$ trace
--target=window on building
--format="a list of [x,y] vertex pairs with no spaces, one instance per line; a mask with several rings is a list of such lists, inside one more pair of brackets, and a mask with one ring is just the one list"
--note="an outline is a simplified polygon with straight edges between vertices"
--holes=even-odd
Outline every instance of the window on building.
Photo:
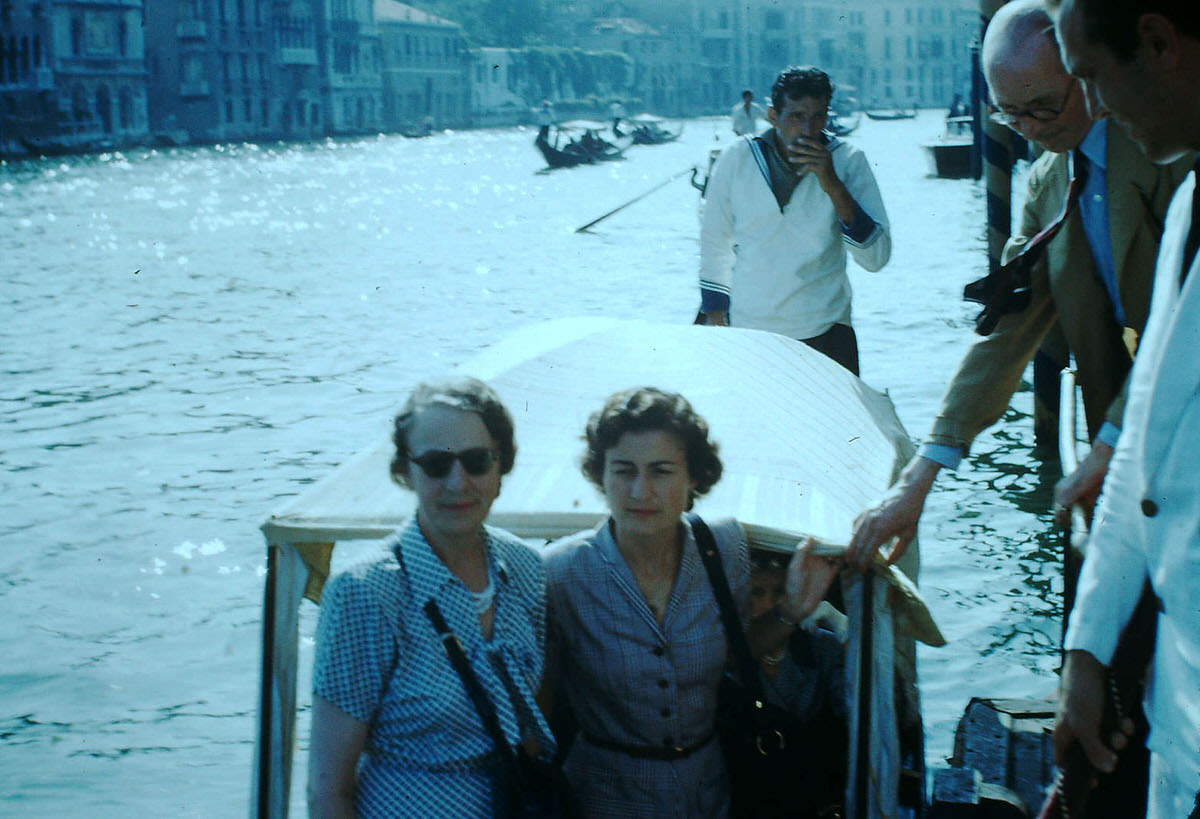
[[248,96],[243,97],[243,118],[248,123],[252,122],[252,108],[253,100]]
[[884,37],[884,59],[891,59],[891,37]]
[[182,77],[185,84],[193,84],[201,82],[204,76],[204,65],[201,55],[194,53],[190,53],[183,56],[182,65]]
[[124,88],[120,91],[118,105],[118,119],[121,130],[131,129],[133,125],[133,104],[131,91],[127,88]]
[[890,9],[883,9],[884,21],[884,25],[890,25],[891,19]]
[[906,37],[906,57],[910,59],[913,57],[913,43],[911,37]]
[[225,117],[224,121],[231,124],[234,120],[234,115],[233,100],[227,97],[224,101],[224,113]]
[[260,104],[261,114],[261,121],[264,126],[269,126],[269,104],[266,98],[262,99]]
[[124,15],[118,19],[117,40],[117,52],[119,56],[123,57],[127,56],[128,50],[127,42],[128,38],[128,25]]
[[78,16],[74,16],[71,20],[70,28],[71,48],[71,53],[76,56],[82,56],[83,52],[83,22],[82,18]]

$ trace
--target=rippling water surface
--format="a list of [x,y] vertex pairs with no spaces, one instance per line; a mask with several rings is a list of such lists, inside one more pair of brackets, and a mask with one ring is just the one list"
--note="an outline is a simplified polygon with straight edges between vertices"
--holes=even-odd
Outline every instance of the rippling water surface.
[[[696,309],[697,195],[682,177],[583,235],[573,229],[705,158],[724,122],[697,119],[674,145],[631,148],[627,161],[539,175],[532,132],[520,129],[287,145],[191,148],[0,164],[0,611],[0,656],[0,799],[12,815],[244,815],[248,807],[257,690],[264,545],[256,528],[271,510],[375,438],[410,386],[530,321],[595,314],[687,323]],[[953,725],[969,695],[1042,695],[1052,688],[1060,586],[1046,509],[1053,475],[1030,458],[1030,393],[1023,392],[1004,422],[978,440],[973,463],[940,480],[923,520],[923,588],[950,645],[920,656],[930,765],[950,753]],[[979,184],[930,178],[919,144],[940,131],[940,117],[932,111],[911,122],[864,122],[853,138],[871,158],[893,223],[895,250],[890,265],[875,275],[851,269],[865,381],[890,393],[911,434],[922,436],[971,333],[971,310],[959,300],[962,284],[983,270],[983,195]],[[297,780],[302,781],[307,729],[301,729]]]

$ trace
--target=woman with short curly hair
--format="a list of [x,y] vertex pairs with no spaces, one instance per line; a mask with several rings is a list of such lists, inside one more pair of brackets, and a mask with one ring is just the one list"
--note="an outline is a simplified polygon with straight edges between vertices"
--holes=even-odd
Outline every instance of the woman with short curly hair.
[[[720,479],[722,466],[706,423],[683,396],[649,386],[613,394],[587,422],[583,474],[605,495],[610,516],[597,527],[552,544],[545,555],[550,629],[547,686],[540,700],[548,707],[556,690],[562,694],[580,729],[564,765],[584,817],[726,816],[729,811],[728,779],[714,727],[718,683],[725,665],[727,647],[718,607],[685,512]],[[787,595],[775,608],[749,623],[748,636],[754,654],[780,651],[794,628],[819,603],[837,570],[835,562],[812,556],[810,544],[792,559]],[[749,558],[744,532],[735,520],[710,522],[731,591],[744,621],[748,621]]]

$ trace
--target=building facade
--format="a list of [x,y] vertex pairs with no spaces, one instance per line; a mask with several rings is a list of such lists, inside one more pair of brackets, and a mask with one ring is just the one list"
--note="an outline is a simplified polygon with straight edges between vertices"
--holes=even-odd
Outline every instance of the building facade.
[[327,28],[325,0],[275,0],[273,7],[274,103],[278,112],[278,129],[281,136],[290,139],[312,138],[330,133],[328,56],[323,47]]
[[381,130],[383,110],[382,61],[379,33],[374,14],[374,0],[325,0],[328,12],[327,51],[329,58],[327,76],[329,92],[330,132],[336,134],[358,134]]
[[382,122],[386,130],[418,133],[437,128],[462,127],[470,123],[472,95],[469,79],[473,64],[461,26],[394,0],[374,0],[375,19],[379,30],[382,56],[383,101]]
[[16,150],[18,146],[34,152],[87,149],[144,140],[148,132],[146,78],[141,22],[142,0],[110,0],[106,2],[9,0],[0,4],[0,150]]
[[151,128],[157,137],[167,142],[249,140],[272,137],[280,133],[273,80],[272,0],[147,0],[145,11],[146,50]]

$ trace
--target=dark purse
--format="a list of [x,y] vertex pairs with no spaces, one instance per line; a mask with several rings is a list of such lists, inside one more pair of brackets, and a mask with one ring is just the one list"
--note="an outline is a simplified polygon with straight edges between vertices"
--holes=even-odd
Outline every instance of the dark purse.
[[716,726],[730,780],[732,817],[830,817],[839,815],[844,780],[845,728],[836,719],[805,723],[785,709],[768,702],[736,608],[711,530],[696,514],[687,515],[718,605],[737,673],[725,672],[719,685]]
[[[423,608],[438,633],[451,664],[459,676],[486,729],[493,739],[505,769],[508,792],[506,816],[516,819],[573,819],[576,814],[569,784],[560,768],[551,762],[531,756],[522,749],[510,746],[503,734],[493,704],[470,666],[460,642],[448,626],[436,602],[430,599]],[[506,668],[497,660],[494,666],[512,701],[518,717],[522,715],[522,705]]]

